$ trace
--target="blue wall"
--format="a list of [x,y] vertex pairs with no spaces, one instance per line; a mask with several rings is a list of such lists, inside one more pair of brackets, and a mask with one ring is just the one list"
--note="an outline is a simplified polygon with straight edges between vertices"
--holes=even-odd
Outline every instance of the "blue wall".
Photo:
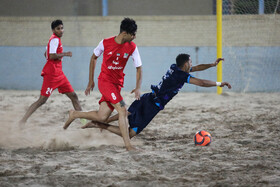
[[[223,80],[231,83],[233,87],[232,91],[239,92],[280,92],[280,47],[223,47],[223,56],[226,60],[223,64]],[[42,82],[41,71],[45,63],[45,59],[43,55],[46,47],[10,47],[0,46],[0,89],[40,90]],[[197,64],[214,62],[216,58],[216,47],[139,47],[140,52],[143,64],[143,76],[142,91],[149,91],[150,85],[158,83],[163,75],[172,63],[175,63],[176,56],[180,53],[187,53],[191,55],[193,62],[193,67]],[[90,59],[94,47],[64,47],[64,51],[72,51],[73,55],[72,58],[65,57],[63,60],[63,69],[65,73],[75,90],[84,90],[88,82],[88,71]],[[135,87],[136,71],[130,58],[125,70],[125,81],[124,90],[129,91]],[[198,78],[208,79],[216,81],[216,68],[212,68],[202,72],[194,72],[193,75]],[[215,92],[217,88],[202,88],[192,85],[186,85],[182,90],[184,91]],[[102,58],[99,58],[95,77],[96,79],[100,71],[101,62]]]

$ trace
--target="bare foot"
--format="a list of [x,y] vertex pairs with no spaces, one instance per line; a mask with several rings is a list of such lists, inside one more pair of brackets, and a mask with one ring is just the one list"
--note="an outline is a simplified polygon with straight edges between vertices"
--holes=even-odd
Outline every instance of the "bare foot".
[[140,150],[132,146],[130,146],[126,148],[128,152],[129,151],[138,151]]
[[24,126],[26,122],[27,121],[21,120],[17,123],[19,126]]
[[19,125],[27,123],[26,122],[26,120],[21,119],[18,123]]
[[69,117],[67,121],[66,121],[64,126],[62,127],[66,130],[69,126],[75,119],[74,114],[75,110],[70,110],[69,113]]
[[102,133],[103,129],[101,125],[100,127],[100,124],[98,122],[94,122],[92,121],[90,122],[89,122],[85,125],[81,127],[82,129],[91,128],[99,128],[101,133]]
[[26,127],[25,126],[26,121],[21,121],[23,120],[19,121],[17,124],[17,127],[16,128],[20,129],[18,130],[22,130]]
[[92,122],[88,122],[87,124],[81,127],[82,129],[89,128],[100,128],[97,123]]

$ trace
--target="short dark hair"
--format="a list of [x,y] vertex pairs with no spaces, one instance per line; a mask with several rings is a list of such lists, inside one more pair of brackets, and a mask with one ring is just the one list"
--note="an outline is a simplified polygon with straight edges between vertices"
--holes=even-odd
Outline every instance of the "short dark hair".
[[51,29],[54,30],[57,26],[62,25],[63,25],[63,22],[60,20],[54,20],[51,24]]
[[120,33],[124,31],[128,33],[129,34],[135,35],[135,33],[137,30],[137,25],[136,23],[133,19],[129,18],[124,18],[121,23],[120,28]]
[[176,58],[176,64],[178,67],[182,67],[185,63],[185,62],[189,61],[190,57],[190,55],[186,54],[179,54]]

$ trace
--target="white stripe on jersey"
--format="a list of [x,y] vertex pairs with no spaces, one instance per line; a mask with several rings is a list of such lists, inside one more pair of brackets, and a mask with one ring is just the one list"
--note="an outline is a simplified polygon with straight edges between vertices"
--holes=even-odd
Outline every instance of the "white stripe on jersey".
[[131,56],[134,62],[134,66],[137,67],[138,67],[142,66],[142,62],[141,59],[137,46],[136,47],[134,51]]
[[54,38],[50,41],[49,48],[49,54],[53,54],[57,53],[57,50],[59,42],[58,38]]
[[96,57],[99,57],[104,51],[103,39],[99,44],[94,50],[94,53]]

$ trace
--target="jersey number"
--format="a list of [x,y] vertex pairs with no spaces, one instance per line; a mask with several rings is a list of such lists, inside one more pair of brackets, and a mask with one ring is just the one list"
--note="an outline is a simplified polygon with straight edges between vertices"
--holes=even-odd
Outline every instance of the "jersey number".
[[51,94],[53,90],[53,89],[48,87],[46,93],[47,94]]

